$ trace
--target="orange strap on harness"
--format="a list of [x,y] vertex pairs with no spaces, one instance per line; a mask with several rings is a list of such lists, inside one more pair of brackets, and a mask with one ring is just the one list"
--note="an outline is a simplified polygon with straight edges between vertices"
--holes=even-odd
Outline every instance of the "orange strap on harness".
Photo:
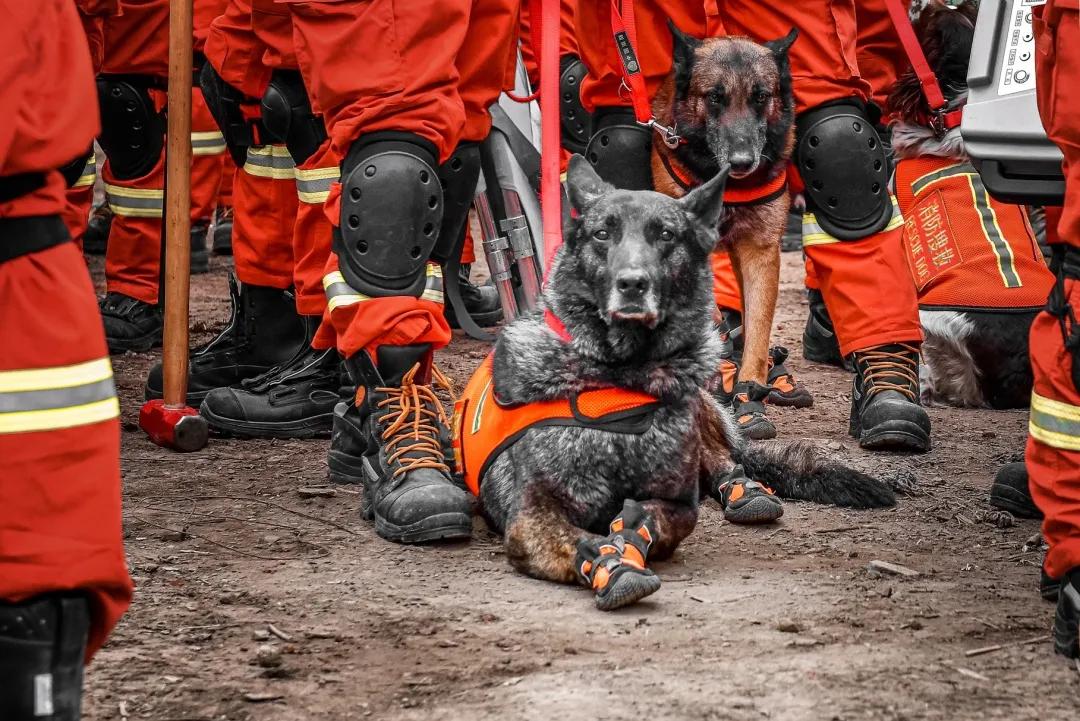
[[[786,165],[782,172],[774,178],[762,184],[742,184],[737,180],[728,179],[724,192],[723,199],[725,207],[758,205],[768,203],[788,191],[788,170]],[[688,192],[705,181],[692,177],[688,171],[682,167],[672,155],[661,151],[659,155],[662,163],[669,175],[683,190]]]

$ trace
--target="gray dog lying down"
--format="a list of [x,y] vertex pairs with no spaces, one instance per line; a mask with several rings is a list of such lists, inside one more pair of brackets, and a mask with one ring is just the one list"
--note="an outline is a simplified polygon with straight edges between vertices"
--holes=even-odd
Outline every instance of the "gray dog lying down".
[[[569,166],[568,191],[576,216],[569,222],[544,295],[547,310],[518,318],[501,335],[493,353],[467,387],[455,420],[458,461],[489,522],[504,534],[509,562],[519,571],[538,578],[587,585],[595,591],[597,607],[606,610],[629,604],[656,591],[661,583],[646,562],[669,557],[696,525],[700,497],[707,492],[720,499],[730,520],[749,522],[776,519],[783,508],[768,486],[780,496],[855,507],[894,505],[894,493],[882,482],[823,458],[812,446],[795,442],[748,443],[741,438],[731,415],[704,390],[719,364],[719,343],[712,324],[709,255],[717,241],[725,172],[680,199],[648,191],[620,191],[602,182],[583,158],[575,155]],[[536,420],[552,408],[563,417]],[[531,418],[513,421],[522,408]]]

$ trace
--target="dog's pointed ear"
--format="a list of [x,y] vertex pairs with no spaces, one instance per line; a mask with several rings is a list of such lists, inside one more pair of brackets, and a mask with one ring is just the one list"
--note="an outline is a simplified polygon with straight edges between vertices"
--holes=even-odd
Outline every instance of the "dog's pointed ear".
[[673,73],[677,95],[682,98],[686,97],[693,71],[695,51],[702,45],[702,41],[681,31],[670,18],[668,24],[673,38]]
[[568,196],[572,207],[579,212],[606,193],[614,190],[614,186],[607,183],[602,180],[587,160],[581,154],[574,154],[569,160],[567,172],[567,186]]
[[788,52],[798,37],[799,33],[798,28],[792,27],[788,34],[778,39],[764,42],[763,45],[769,49],[776,58],[786,58]]
[[710,236],[715,244],[715,233],[719,223],[723,209],[723,196],[730,168],[726,164],[714,177],[696,188],[679,200],[685,210],[706,228],[710,229]]

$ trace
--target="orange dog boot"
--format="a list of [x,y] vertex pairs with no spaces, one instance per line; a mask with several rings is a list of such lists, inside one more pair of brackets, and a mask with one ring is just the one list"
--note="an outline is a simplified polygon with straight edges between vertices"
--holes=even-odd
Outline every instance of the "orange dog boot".
[[584,539],[578,542],[576,564],[580,580],[594,590],[597,609],[608,611],[635,603],[658,590],[661,584],[659,577],[644,565],[655,531],[651,516],[635,501],[626,499],[622,513],[610,525],[610,534],[604,539]]
[[731,406],[736,421],[744,437],[753,440],[765,440],[775,438],[778,432],[772,421],[767,418],[764,401],[770,392],[770,388],[752,381],[740,381],[734,385],[734,394]]
[[747,477],[742,466],[737,464],[728,474],[719,477],[710,488],[710,493],[720,504],[724,511],[725,519],[732,523],[748,525],[770,523],[778,519],[783,515],[784,509],[781,501],[768,487]]
[[788,349],[782,346],[775,346],[769,350],[769,367],[767,381],[770,391],[765,401],[771,405],[801,408],[807,408],[813,405],[814,399],[811,393],[794,375],[784,364],[790,355]]

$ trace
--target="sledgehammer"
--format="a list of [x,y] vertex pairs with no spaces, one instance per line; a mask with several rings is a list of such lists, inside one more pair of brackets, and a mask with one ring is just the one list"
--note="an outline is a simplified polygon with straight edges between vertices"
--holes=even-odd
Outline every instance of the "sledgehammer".
[[163,399],[148,401],[140,411],[140,426],[156,444],[184,452],[195,451],[205,447],[208,437],[208,425],[195,409],[186,406],[188,366],[188,332],[190,252],[190,178],[191,146],[190,142],[193,14],[192,0],[170,0],[169,59],[166,163],[165,250],[163,380]]

